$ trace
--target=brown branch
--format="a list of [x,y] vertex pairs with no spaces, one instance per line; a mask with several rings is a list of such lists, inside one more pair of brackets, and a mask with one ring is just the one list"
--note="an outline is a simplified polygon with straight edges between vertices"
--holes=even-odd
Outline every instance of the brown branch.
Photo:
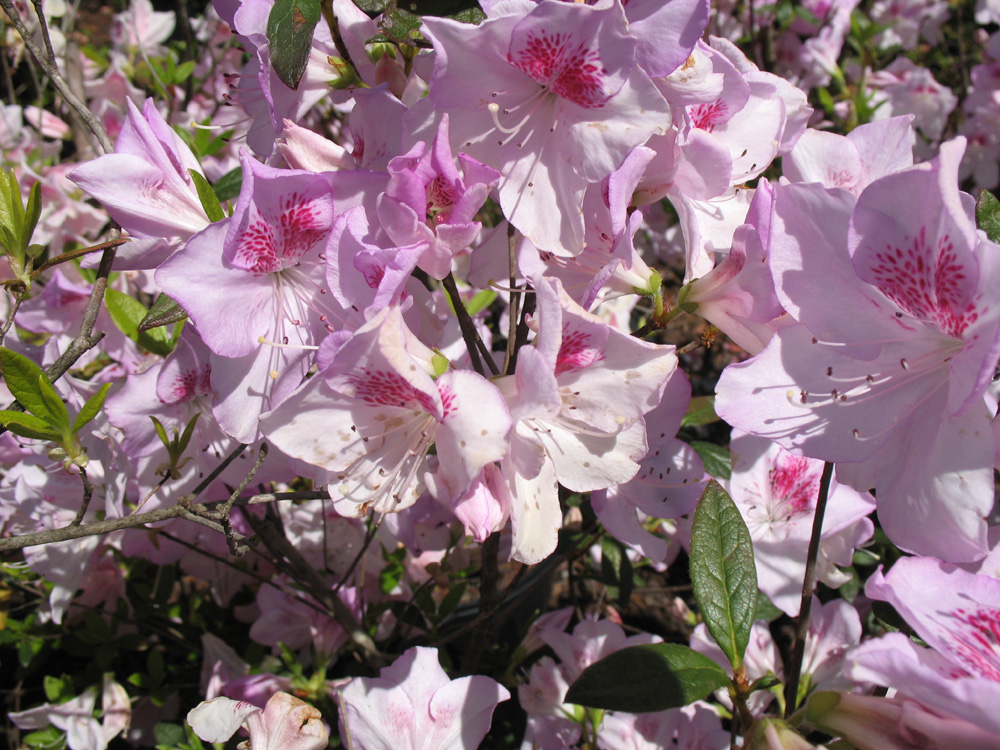
[[[178,504],[173,506],[143,513],[81,525],[53,529],[0,539],[0,552],[97,535],[103,535],[122,529],[139,528],[149,524],[176,518],[184,518],[197,522],[207,521],[192,513],[182,505]],[[271,503],[284,500],[325,498],[329,496],[327,491],[314,491],[275,493],[264,493],[241,499],[236,502],[237,506]]]
[[73,527],[79,527],[88,509],[94,490],[94,488],[87,475],[85,467],[80,467],[80,475],[82,480],[84,491],[81,506],[70,526]]
[[311,595],[325,606],[352,641],[369,659],[380,662],[384,662],[384,657],[377,648],[371,638],[354,616],[347,604],[336,595],[328,580],[307,561],[304,557],[289,541],[280,527],[276,514],[270,506],[267,516],[262,519],[246,513],[245,518],[255,533],[272,553],[284,560],[294,573],[294,578],[305,586]]
[[834,464],[826,461],[821,477],[808,550],[801,597],[800,609],[796,622],[795,640],[792,649],[786,674],[785,698],[786,702],[785,711],[786,718],[795,711],[798,695],[798,688],[809,626],[811,607],[816,580],[816,569],[823,524],[832,478]]
[[[0,5],[21,37],[26,47],[67,103],[80,117],[97,140],[104,153],[114,152],[114,146],[100,121],[80,98],[76,96],[58,70],[55,59],[47,54],[35,44],[18,11],[11,0],[0,0]],[[45,27],[44,15],[39,12],[39,22]],[[47,37],[47,30],[42,34]]]
[[455,310],[461,330],[474,370],[481,375],[485,375],[480,357],[481,353],[494,377],[500,374],[490,352],[485,346],[472,319],[462,301],[453,275],[449,273],[442,282]]

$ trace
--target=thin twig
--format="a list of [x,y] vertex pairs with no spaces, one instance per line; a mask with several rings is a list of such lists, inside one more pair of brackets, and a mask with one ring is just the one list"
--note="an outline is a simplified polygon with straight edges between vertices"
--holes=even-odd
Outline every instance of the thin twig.
[[24,298],[23,290],[17,290],[11,293],[14,299],[14,302],[2,329],[0,329],[0,345],[2,345],[5,337],[14,321],[14,318]]
[[[132,240],[128,238],[118,238],[120,239],[105,242],[100,244],[68,251],[48,260],[32,271],[29,278],[33,281],[43,272],[55,266],[95,252],[117,247]],[[8,279],[0,282],[5,287],[15,286],[23,282],[19,279]]]
[[505,375],[511,374],[516,351],[517,327],[520,316],[518,308],[521,295],[513,291],[517,285],[516,273],[517,269],[516,256],[516,231],[513,225],[508,222],[507,231],[508,249],[509,282],[510,294],[508,308],[508,331],[507,344],[503,371]]
[[474,370],[481,375],[485,375],[480,357],[481,352],[491,372],[495,376],[500,374],[490,352],[485,346],[472,319],[462,301],[453,275],[449,273],[443,280],[443,285],[451,301],[456,313],[462,334],[467,347]]
[[[80,117],[97,140],[104,153],[114,152],[114,146],[100,121],[87,106],[87,105],[74,94],[69,85],[59,72],[54,57],[51,58],[35,44],[18,11],[11,0],[0,0],[0,5],[21,37],[26,47],[67,103]],[[44,27],[44,15],[39,18]]]
[[87,475],[85,467],[80,467],[80,474],[84,490],[81,506],[70,526],[73,527],[79,527],[88,509],[94,490],[94,488]]
[[[149,524],[171,519],[185,517],[191,519],[206,520],[192,514],[182,505],[178,504],[145,513],[74,526],[70,526],[4,538],[0,538],[0,552],[2,552],[90,536],[104,535],[122,529],[139,528]],[[306,499],[314,499],[321,496],[329,497],[324,490],[320,496],[317,491],[264,493],[236,501],[237,506],[271,503],[283,500]]]
[[256,534],[270,551],[286,561],[294,571],[296,580],[305,585],[312,596],[324,605],[356,646],[371,659],[381,662],[383,657],[368,634],[354,616],[347,604],[334,593],[329,583],[321,573],[315,569],[289,541],[280,527],[275,513],[269,512],[265,519],[257,518],[251,514],[245,514],[245,518]]
[[832,462],[825,462],[819,489],[806,563],[799,614],[796,620],[796,633],[789,661],[789,668],[786,672],[785,701],[785,714],[786,718],[792,714],[796,707],[799,681],[804,656],[805,644],[809,629],[810,612],[816,580],[816,569],[821,535],[834,466]]

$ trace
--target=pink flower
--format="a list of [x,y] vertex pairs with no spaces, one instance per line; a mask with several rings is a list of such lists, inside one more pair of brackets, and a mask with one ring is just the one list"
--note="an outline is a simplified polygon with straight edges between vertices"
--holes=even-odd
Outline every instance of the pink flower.
[[541,250],[572,256],[583,250],[584,222],[579,208],[587,183],[600,181],[621,165],[631,149],[670,125],[669,107],[636,62],[637,39],[629,35],[625,14],[620,3],[600,7],[544,0],[539,5],[510,3],[493,6],[494,14],[477,27],[438,18],[424,20],[424,33],[434,44],[438,57],[429,97],[439,109],[452,112],[451,132],[454,143],[471,156],[501,171],[500,202],[505,216]]
[[902,558],[884,577],[879,570],[868,582],[865,592],[871,598],[889,601],[931,649],[919,647],[902,633],[891,633],[857,647],[847,656],[845,674],[854,681],[888,686],[932,709],[957,716],[997,736],[1000,745],[1000,717],[996,711],[1000,698],[1000,580],[967,572],[959,567],[930,558]]
[[378,678],[355,678],[339,691],[341,736],[348,746],[358,750],[475,750],[488,730],[495,705],[511,697],[506,689],[490,678],[478,675],[451,680],[439,664],[436,649],[415,647],[407,651],[390,666],[382,669]]
[[207,742],[220,743],[227,741],[241,726],[245,727],[249,735],[249,740],[238,745],[241,750],[321,750],[328,746],[328,733],[319,711],[296,697],[279,691],[271,697],[263,709],[246,702],[232,700],[222,696],[203,702],[188,713],[187,722],[199,737]]
[[978,560],[987,553],[985,517],[993,505],[994,440],[984,396],[1000,352],[1000,249],[977,232],[967,210],[969,198],[957,191],[957,173],[964,142],[958,140],[942,145],[940,158],[874,181],[856,202],[849,192],[812,185],[776,186],[769,244],[771,272],[780,303],[799,324],[782,326],[759,356],[725,369],[718,385],[717,412],[732,425],[774,441],[798,455],[837,462],[839,480],[863,491],[875,486],[880,521],[889,537],[900,547],[958,561]]

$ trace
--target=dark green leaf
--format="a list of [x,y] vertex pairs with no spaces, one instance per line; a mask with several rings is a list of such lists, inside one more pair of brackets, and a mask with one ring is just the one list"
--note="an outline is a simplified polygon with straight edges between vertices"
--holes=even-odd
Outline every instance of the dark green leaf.
[[691,399],[687,411],[682,420],[681,427],[694,426],[700,426],[720,421],[714,410],[714,396],[699,396]]
[[615,652],[585,669],[569,689],[565,702],[596,708],[626,711],[632,713],[652,712],[681,707],[704,698],[714,691],[728,684],[729,678],[723,669],[709,658],[683,645],[661,643],[630,647]]
[[466,583],[458,583],[452,587],[442,600],[438,608],[437,614],[439,618],[444,618],[453,612],[461,602],[466,590]]
[[696,451],[703,462],[705,470],[711,476],[727,480],[731,477],[732,467],[731,455],[728,450],[713,443],[701,441],[691,441],[690,446]]
[[631,561],[623,544],[614,539],[606,537],[601,542],[602,554],[602,578],[608,586],[618,588],[617,602],[620,607],[626,606],[632,594],[633,572]]
[[98,415],[104,403],[107,393],[111,386],[111,383],[105,383],[94,395],[89,398],[75,418],[71,430],[74,434]]
[[214,183],[213,188],[220,202],[231,200],[237,197],[241,191],[242,181],[242,167],[235,167],[220,178]]
[[395,6],[415,15],[424,15],[446,17],[455,17],[474,9],[479,10],[478,0],[396,0]]
[[736,670],[741,666],[756,613],[758,594],[757,578],[751,537],[738,509],[723,488],[714,479],[708,485],[695,511],[691,533],[690,570],[695,597],[707,628]]
[[976,203],[976,220],[978,228],[983,230],[992,242],[1000,243],[1000,201],[989,191],[981,188]]
[[269,15],[267,27],[267,35],[272,66],[279,79],[292,90],[296,90],[304,73],[311,48],[314,30],[321,16],[320,0],[276,0]]
[[157,744],[167,746],[173,748],[184,742],[185,738],[184,728],[178,724],[160,723],[154,726],[154,734]]
[[224,219],[225,215],[218,197],[207,180],[201,173],[189,168],[189,172],[195,185],[200,202],[209,220],[214,223]]
[[125,335],[147,351],[164,357],[172,351],[173,343],[167,331],[159,327],[152,328],[142,332],[137,331],[139,324],[144,321],[147,316],[148,312],[142,303],[126,294],[114,289],[108,288],[105,292],[105,305],[113,321]]
[[762,592],[758,592],[756,615],[755,619],[770,622],[782,616],[784,613],[774,605],[768,597]]
[[187,314],[177,302],[165,294],[160,293],[152,307],[137,325],[137,332],[142,333],[163,326],[182,321],[187,319]]
[[769,673],[753,681],[749,688],[751,693],[761,690],[767,690],[773,687],[781,684],[781,680],[774,674],[769,672]]
[[0,348],[0,371],[8,388],[17,400],[31,413],[40,418],[57,431],[69,427],[69,421],[65,406],[41,368],[30,359],[7,348]]

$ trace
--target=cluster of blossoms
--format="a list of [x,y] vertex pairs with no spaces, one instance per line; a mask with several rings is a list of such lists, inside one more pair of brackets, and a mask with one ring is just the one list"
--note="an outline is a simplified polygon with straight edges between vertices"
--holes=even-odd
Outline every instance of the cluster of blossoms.
[[[203,702],[186,719],[202,740],[223,743],[244,727],[249,748],[327,748],[333,727],[300,694],[336,704],[341,742],[348,748],[474,748],[486,737],[494,709],[515,694],[527,717],[523,748],[727,748],[732,739],[722,720],[746,711],[745,747],[812,747],[771,716],[803,705],[799,724],[871,749],[935,742],[999,748],[1000,555],[994,505],[1000,421],[992,383],[1000,354],[1000,247],[976,226],[975,199],[958,188],[963,175],[997,183],[996,38],[974,73],[963,136],[944,141],[956,97],[907,57],[863,75],[873,120],[842,136],[824,127],[805,90],[845,78],[838,64],[857,1],[812,2],[777,41],[776,74],[759,69],[731,40],[760,19],[722,7],[709,36],[709,0],[484,0],[479,24],[426,16],[420,28],[425,47],[389,44],[377,23],[348,0],[334,0],[317,26],[298,87],[284,84],[270,39],[271,0],[219,1],[194,30],[204,51],[187,72],[207,82],[204,90],[148,99],[131,81],[140,58],[165,50],[175,19],[140,1],[116,17],[107,66],[82,69],[88,106],[115,140],[114,153],[43,170],[59,148],[40,148],[24,121],[52,143],[73,131],[48,111],[8,104],[0,121],[4,158],[22,182],[41,181],[44,205],[34,240],[56,247],[92,241],[108,216],[126,233],[96,326],[108,336],[54,384],[59,398],[80,414],[111,384],[100,415],[80,429],[76,464],[33,435],[0,434],[0,529],[6,538],[180,508],[157,525],[26,548],[23,562],[50,583],[43,618],[58,624],[90,608],[110,617],[127,588],[123,560],[179,565],[223,608],[240,601],[254,643],[318,667],[311,689],[245,661],[229,644],[204,636]],[[872,575],[856,608],[843,599],[813,603],[801,669],[787,672],[766,620],[753,623],[741,679],[799,684],[790,698],[778,687],[650,714],[592,713],[566,700],[568,687],[601,657],[659,638],[626,634],[618,622],[554,611],[532,624],[501,684],[481,674],[450,680],[435,649],[414,645],[392,662],[372,644],[409,642],[408,595],[476,562],[487,539],[499,540],[500,558],[544,568],[582,515],[577,497],[630,556],[664,568],[691,545],[691,517],[711,474],[719,474],[751,537],[760,593],[790,618],[808,608],[812,571],[828,593],[854,580],[853,558],[879,528],[906,557]],[[702,318],[749,356],[726,367],[715,388],[715,413],[731,427],[731,470],[718,471],[678,434],[693,394],[677,348],[645,339],[682,312]],[[96,260],[61,266],[4,303],[23,336],[6,334],[5,347],[46,368],[60,360],[88,316]],[[119,734],[148,746],[155,718],[176,718],[160,703],[130,729],[126,689],[105,675],[101,719],[95,719],[96,685],[74,698],[9,713],[22,730],[58,727],[72,750],[102,750]],[[945,2],[874,3],[879,47],[908,49],[939,36]],[[930,648],[896,633],[862,643],[862,615],[872,599],[891,603]],[[324,672],[351,643],[376,656],[381,675],[326,681]],[[161,294],[180,306],[184,327],[138,332],[137,323]],[[691,647],[728,669],[732,664],[703,624],[687,623]],[[247,537],[278,533],[274,554],[226,564]],[[183,117],[229,131],[226,141],[177,134]],[[249,503],[254,492],[303,491],[303,502]],[[682,276],[673,309],[664,309],[666,267]],[[199,495],[232,499],[216,516],[190,502]],[[407,555],[393,581],[381,574],[396,549]],[[235,174],[241,180],[229,206],[217,196]],[[659,224],[667,208],[678,218],[671,236]]]

